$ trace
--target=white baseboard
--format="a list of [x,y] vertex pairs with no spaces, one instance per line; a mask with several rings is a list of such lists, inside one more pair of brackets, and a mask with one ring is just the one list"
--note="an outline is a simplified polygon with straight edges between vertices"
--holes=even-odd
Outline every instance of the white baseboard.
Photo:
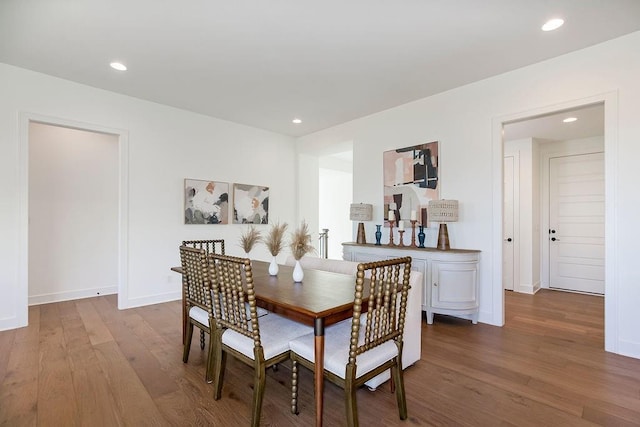
[[50,303],[93,297],[104,295],[117,294],[118,290],[117,286],[111,286],[109,287],[105,287],[72,291],[68,291],[55,293],[36,295],[29,296],[28,301],[28,306]]
[[533,292],[534,294],[538,292],[538,291],[542,289],[541,284],[539,281],[535,283],[533,287]]
[[625,356],[631,357],[636,359],[640,359],[640,343],[620,340],[618,346],[618,354]]
[[181,291],[177,292],[173,292],[148,296],[137,298],[130,298],[123,302],[122,306],[118,307],[121,309],[133,308],[138,307],[174,301],[182,299],[182,295]]
[[533,294],[535,293],[534,288],[534,286],[530,284],[522,284],[522,283],[515,286],[514,287],[514,291],[516,292],[528,294]]
[[14,317],[8,317],[0,319],[0,332],[3,331],[15,329],[27,326],[27,324],[21,324],[17,316],[12,316]]
[[[37,305],[93,297],[104,295],[117,294],[118,290],[117,286],[74,291],[30,296],[28,305]],[[181,292],[171,292],[169,293],[154,295],[125,300],[121,309],[131,308],[161,303],[179,300],[182,298]]]

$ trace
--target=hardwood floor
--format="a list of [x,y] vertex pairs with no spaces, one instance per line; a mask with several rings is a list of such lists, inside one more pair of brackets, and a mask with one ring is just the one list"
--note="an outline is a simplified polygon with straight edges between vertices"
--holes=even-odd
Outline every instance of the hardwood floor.
[[[361,425],[381,426],[442,425],[482,426],[513,425],[523,426],[640,425],[640,360],[610,354],[603,351],[603,298],[542,290],[536,296],[506,293],[507,326],[500,328],[437,315],[433,326],[422,325],[422,360],[405,371],[409,419],[403,422],[398,419],[395,399],[385,383],[375,393],[362,388],[357,394]],[[180,307],[179,301],[118,312],[115,295],[30,307],[30,327],[0,333],[0,426],[43,426],[192,425],[241,426],[249,424],[252,387],[251,369],[230,358],[221,401],[213,401],[211,385],[204,382],[204,357],[195,338],[188,365],[182,363]],[[311,372],[301,369],[299,401],[300,416],[290,414],[290,371],[287,363],[276,372],[269,370],[261,425],[294,426],[314,424],[313,382]],[[345,425],[342,391],[327,382],[325,389],[325,426]]]

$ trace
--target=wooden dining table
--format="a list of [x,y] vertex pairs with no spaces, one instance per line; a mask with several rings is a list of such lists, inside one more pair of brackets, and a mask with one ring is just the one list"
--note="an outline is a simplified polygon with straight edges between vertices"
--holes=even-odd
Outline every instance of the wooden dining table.
[[[304,269],[304,278],[302,282],[294,282],[292,278],[293,267],[281,265],[277,276],[271,276],[268,271],[268,263],[260,261],[252,261],[252,270],[255,294],[257,305],[270,311],[299,322],[313,326],[314,330],[314,350],[315,356],[314,383],[316,414],[316,426],[322,426],[323,413],[324,371],[324,338],[325,327],[351,317],[353,310],[355,279],[353,275],[336,273],[320,270]],[[182,274],[182,269],[174,266],[172,270]]]

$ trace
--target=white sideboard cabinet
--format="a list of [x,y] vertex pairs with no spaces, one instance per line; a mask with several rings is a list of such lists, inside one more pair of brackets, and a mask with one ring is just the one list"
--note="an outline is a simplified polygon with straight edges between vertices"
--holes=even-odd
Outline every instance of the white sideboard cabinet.
[[479,308],[478,301],[478,268],[480,251],[476,250],[453,249],[446,251],[438,250],[434,248],[422,248],[367,244],[343,243],[343,259],[348,261],[367,262],[406,256],[412,256],[412,269],[417,270],[423,273],[424,280],[422,292],[422,310],[426,312],[427,323],[432,325],[434,313],[450,315],[471,320],[473,324],[477,324]]

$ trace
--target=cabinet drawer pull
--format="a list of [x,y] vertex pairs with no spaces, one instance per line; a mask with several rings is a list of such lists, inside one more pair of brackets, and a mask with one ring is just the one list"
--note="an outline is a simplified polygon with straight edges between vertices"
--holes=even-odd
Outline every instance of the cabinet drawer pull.
[[437,283],[434,283],[433,286],[436,287],[438,286]]

